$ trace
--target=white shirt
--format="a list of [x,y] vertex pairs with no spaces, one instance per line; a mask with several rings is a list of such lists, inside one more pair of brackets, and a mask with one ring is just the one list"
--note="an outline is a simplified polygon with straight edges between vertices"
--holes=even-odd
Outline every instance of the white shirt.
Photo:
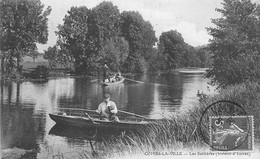
[[98,107],[97,111],[100,115],[101,112],[101,114],[107,116],[105,117],[109,117],[109,111],[108,106],[110,106],[110,112],[112,113],[116,113],[118,112],[115,102],[111,101],[108,101],[108,103],[104,102],[100,103],[100,105]]

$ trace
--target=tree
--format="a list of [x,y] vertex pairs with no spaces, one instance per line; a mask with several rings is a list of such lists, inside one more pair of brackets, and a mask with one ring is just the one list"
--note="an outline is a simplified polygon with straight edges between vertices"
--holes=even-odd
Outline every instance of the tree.
[[21,72],[20,61],[23,56],[29,53],[33,50],[37,50],[36,43],[46,44],[47,40],[48,34],[48,27],[47,23],[49,18],[47,18],[51,11],[51,7],[47,7],[47,9],[43,10],[44,6],[40,0],[3,0],[0,2],[1,18],[1,45],[0,47],[1,51],[6,53],[6,56],[1,57],[8,60],[6,66],[8,75],[9,73],[10,75],[15,67],[19,75]]
[[35,61],[39,54],[40,53],[36,50],[30,50],[28,54],[29,55],[33,58],[34,64],[35,67]]
[[123,69],[121,67],[126,59],[128,55],[129,51],[129,46],[127,41],[122,37],[119,38],[116,38],[112,40],[106,42],[106,43],[101,52],[103,53],[104,57],[102,57],[103,61],[103,63],[108,64],[110,69],[116,71]]
[[[89,27],[88,18],[90,14],[90,12],[88,8],[83,6],[81,7],[73,7],[68,11],[68,15],[65,15],[64,21],[63,25],[59,25],[58,28],[59,29],[57,33],[58,37],[58,41],[57,44],[60,48],[64,56],[72,57],[74,60],[74,66],[76,70],[76,73],[83,72],[85,72],[92,66],[87,64],[91,64],[92,58],[91,58],[96,50],[95,44],[97,40],[97,38],[91,35],[89,31]],[[57,52],[51,52],[55,55],[52,56],[56,56]]]
[[183,44],[183,49],[181,62],[181,66],[184,67],[200,67],[200,60],[198,56],[194,47],[190,45],[189,45],[186,43]]
[[[245,64],[246,59],[250,59],[248,65],[252,65],[253,61],[256,60],[255,63],[259,63],[258,59],[260,48],[260,8],[259,4],[253,3],[249,0],[223,0],[223,9],[215,9],[222,14],[222,18],[214,19],[211,22],[217,26],[214,28],[212,27],[208,28],[209,34],[213,36],[213,38],[210,42],[209,47],[213,54],[213,67],[208,71],[206,76],[212,80],[212,84],[217,84],[223,86],[227,86],[225,85],[240,83],[247,80],[253,80],[257,76],[254,74],[259,74],[259,70],[253,67],[249,66],[244,66],[244,68],[250,68],[254,70],[252,75],[248,74],[248,72],[252,72],[252,70],[237,69],[241,66]],[[244,75],[244,71],[247,72]]]
[[124,11],[121,15],[122,19],[122,34],[124,38],[128,41],[129,45],[129,55],[126,60],[124,67],[127,69],[124,71],[137,72],[144,72],[146,71],[148,66],[146,61],[150,58],[150,54],[153,47],[157,41],[153,28],[150,22],[144,20],[142,16],[138,12],[134,12],[132,11],[128,12]]
[[44,55],[43,58],[48,60],[49,66],[49,68],[56,68],[58,64],[58,58],[57,60],[58,55],[58,51],[57,46],[52,46],[54,47],[48,47],[48,49],[44,51]]
[[90,10],[85,7],[72,7],[64,19],[64,24],[59,26],[58,36],[59,35],[58,45],[63,47],[62,51],[64,49],[68,50],[63,52],[67,54],[66,56],[71,56],[74,60],[75,69],[77,74],[85,74],[89,73],[97,68],[99,68],[106,63],[110,67],[114,68],[117,67],[117,69],[121,65],[128,53],[128,44],[126,40],[121,36],[120,19],[120,13],[117,7],[110,2],[102,2],[97,6]]
[[105,45],[107,41],[109,41],[114,38],[117,37],[121,36],[121,29],[120,27],[121,23],[121,19],[119,10],[117,6],[114,6],[112,2],[101,2],[100,4],[95,7],[91,10],[91,16],[89,20],[90,21],[90,25],[95,27],[96,35],[98,35],[99,41],[98,39],[99,44],[100,45],[98,45],[101,50],[104,45]]
[[90,25],[95,27],[93,31],[98,38],[98,42],[96,46],[98,49],[96,62],[98,67],[105,65],[103,64],[107,64],[110,69],[116,70],[120,68],[125,58],[128,54],[129,50],[128,42],[122,37],[121,28],[121,19],[119,10],[117,6],[114,6],[112,2],[102,2],[91,10],[91,15],[92,15],[89,19]]
[[181,34],[175,30],[170,30],[172,31],[164,32],[163,32],[159,38],[159,42],[158,46],[159,50],[163,57],[167,65],[167,69],[176,68],[180,66],[181,66],[182,52],[184,51],[183,47],[184,43],[184,39],[183,39]]
[[208,47],[209,46],[202,46],[194,48],[196,49],[197,58],[198,57],[200,62],[199,66],[202,67],[207,67],[207,68],[211,67],[212,63],[212,55]]

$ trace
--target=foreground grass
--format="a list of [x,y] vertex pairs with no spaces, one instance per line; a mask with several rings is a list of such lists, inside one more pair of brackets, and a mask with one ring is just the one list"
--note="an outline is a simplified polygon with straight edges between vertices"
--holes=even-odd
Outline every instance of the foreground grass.
[[[205,108],[214,102],[221,100],[226,100],[233,101],[243,106],[246,111],[248,115],[253,115],[255,122],[255,141],[259,143],[259,138],[260,131],[259,126],[260,120],[259,116],[260,112],[259,106],[260,100],[260,87],[259,83],[245,83],[238,85],[228,87],[219,91],[219,93],[213,96],[207,97],[203,96],[204,98],[200,100],[200,105],[184,115],[177,115],[168,120],[161,120],[159,123],[152,126],[146,131],[136,133],[132,133],[121,137],[111,138],[111,139],[101,143],[100,145],[95,148],[96,154],[94,154],[95,158],[124,158],[128,156],[143,156],[147,152],[170,152],[179,150],[183,151],[185,150],[198,149],[205,146],[201,137],[199,129],[199,123],[201,115]],[[80,159],[93,157],[92,152],[83,151],[76,158]],[[57,158],[67,158],[63,155],[56,155]],[[213,115],[215,110],[212,110]]]

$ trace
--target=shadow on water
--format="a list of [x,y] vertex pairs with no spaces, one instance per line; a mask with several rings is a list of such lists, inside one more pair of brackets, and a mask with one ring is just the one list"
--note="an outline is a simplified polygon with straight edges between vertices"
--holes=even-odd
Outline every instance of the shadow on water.
[[65,137],[68,142],[72,142],[76,140],[83,139],[88,140],[92,140],[98,142],[100,142],[108,140],[115,137],[119,137],[123,135],[121,134],[126,132],[126,130],[122,129],[118,129],[100,128],[89,128],[83,127],[85,128],[76,127],[65,125],[59,124],[55,124],[51,129],[49,132],[50,135],[54,135],[58,136]]
[[138,131],[131,130],[119,129],[99,128],[85,128],[87,127],[82,128],[59,124],[55,124],[51,129],[49,132],[49,135],[59,136],[66,139],[67,143],[74,145],[80,143],[78,142],[82,142],[84,145],[84,141],[87,140],[91,149],[92,153],[92,156],[98,155],[96,148],[95,150],[95,145],[100,144],[104,142],[109,141],[112,139],[120,139],[124,138],[124,136]]

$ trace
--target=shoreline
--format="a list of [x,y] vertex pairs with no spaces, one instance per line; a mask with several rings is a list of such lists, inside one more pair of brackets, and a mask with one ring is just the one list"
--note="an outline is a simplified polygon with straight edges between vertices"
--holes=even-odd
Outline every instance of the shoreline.
[[[78,78],[85,77],[92,78],[96,79],[97,77],[98,76],[84,75],[71,75],[67,73],[62,73],[62,74],[54,76],[50,76],[46,78],[35,79],[31,78],[30,78],[12,79],[8,78],[3,79],[3,77],[0,79],[1,81],[10,82],[22,83],[23,82],[43,82],[49,80],[63,78],[69,78],[67,77]],[[186,67],[188,68],[181,68],[173,69],[169,71],[162,70],[155,73],[130,73],[132,72],[124,73],[120,73],[124,76],[130,76],[138,74],[171,74],[182,73],[179,71],[192,71],[196,70],[201,72],[198,73],[202,73],[201,71],[205,72],[208,68],[190,67]],[[54,72],[53,70],[52,74]],[[195,71],[194,73],[196,73]]]

